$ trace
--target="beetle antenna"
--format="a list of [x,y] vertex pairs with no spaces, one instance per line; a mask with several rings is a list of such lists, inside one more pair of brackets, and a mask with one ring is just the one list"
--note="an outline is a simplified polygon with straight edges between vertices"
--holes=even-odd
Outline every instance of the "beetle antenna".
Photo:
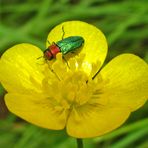
[[62,41],[64,39],[65,31],[64,30],[64,26],[62,26],[62,30],[63,34],[62,37]]
[[51,45],[50,41],[49,40],[47,41],[49,45]]
[[[44,58],[44,56],[40,56],[42,57],[38,57],[37,60],[42,59],[40,58]],[[43,65],[45,64],[45,60],[42,64],[38,63],[36,64]]]

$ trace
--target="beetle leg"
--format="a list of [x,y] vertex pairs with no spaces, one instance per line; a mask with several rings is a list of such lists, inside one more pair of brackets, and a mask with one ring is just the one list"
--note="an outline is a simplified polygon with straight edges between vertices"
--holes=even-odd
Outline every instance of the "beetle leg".
[[61,81],[59,77],[55,72],[50,66],[48,63],[48,66],[52,73],[56,76],[59,81]]
[[63,55],[63,59],[66,63],[68,68],[70,69],[70,67],[67,61]]

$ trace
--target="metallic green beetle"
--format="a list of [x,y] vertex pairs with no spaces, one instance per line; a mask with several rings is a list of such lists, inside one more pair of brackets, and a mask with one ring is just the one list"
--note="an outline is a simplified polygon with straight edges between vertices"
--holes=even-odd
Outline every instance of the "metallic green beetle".
[[44,58],[48,60],[51,60],[56,57],[56,54],[60,52],[64,55],[68,53],[68,52],[72,52],[76,50],[76,49],[81,47],[83,45],[84,41],[83,37],[79,36],[71,36],[66,38],[65,38],[55,43],[54,43],[47,48],[44,52]]

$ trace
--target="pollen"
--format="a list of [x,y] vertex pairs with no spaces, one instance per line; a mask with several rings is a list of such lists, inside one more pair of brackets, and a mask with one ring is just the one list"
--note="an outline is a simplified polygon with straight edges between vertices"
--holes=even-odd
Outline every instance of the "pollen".
[[[101,86],[99,91],[98,88],[100,88],[96,85],[103,83],[99,79],[100,83],[99,84],[97,79],[97,81],[93,81],[91,75],[87,75],[82,68],[82,61],[84,57],[84,55],[77,56],[73,58],[69,59],[69,61],[65,62],[62,57],[62,54],[59,53],[54,63],[47,63],[46,69],[45,70],[46,76],[44,80],[43,81],[43,87],[46,94],[48,94],[47,97],[52,105],[57,111],[57,109],[70,110],[79,108],[88,105],[95,105],[99,104],[99,99],[98,101],[99,96],[101,93]],[[94,88],[95,85],[97,89]]]

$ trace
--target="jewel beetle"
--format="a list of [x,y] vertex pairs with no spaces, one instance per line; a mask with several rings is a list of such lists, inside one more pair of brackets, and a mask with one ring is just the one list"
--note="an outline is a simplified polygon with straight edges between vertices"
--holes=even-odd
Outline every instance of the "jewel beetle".
[[84,42],[84,38],[80,36],[72,36],[65,38],[63,38],[65,33],[64,30],[63,25],[62,27],[63,33],[62,40],[59,41],[55,43],[54,41],[44,52],[44,58],[47,60],[53,60],[51,59],[56,58],[56,54],[60,52],[63,54],[61,55],[64,55],[70,52],[74,52],[74,51],[82,46]]
[[51,59],[56,58],[56,54],[60,52],[63,54],[61,55],[64,55],[70,52],[72,52],[76,50],[76,49],[81,47],[83,45],[84,41],[83,37],[79,36],[72,36],[65,38],[55,43],[52,43],[44,52],[44,58],[48,60],[53,60]]

